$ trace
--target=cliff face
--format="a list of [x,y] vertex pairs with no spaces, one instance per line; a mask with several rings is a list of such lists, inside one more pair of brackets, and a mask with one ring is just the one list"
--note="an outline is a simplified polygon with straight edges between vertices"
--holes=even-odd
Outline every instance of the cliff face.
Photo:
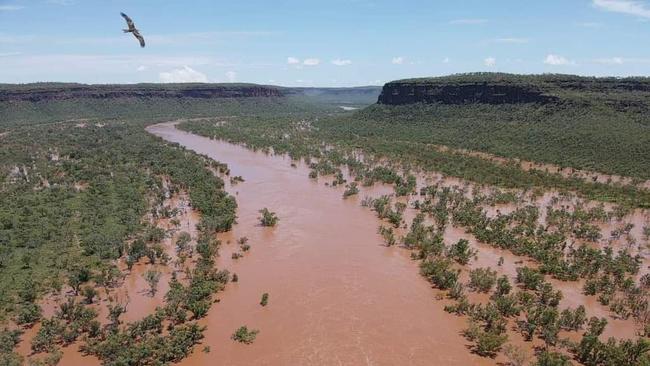
[[476,103],[488,104],[549,103],[556,101],[557,97],[546,95],[540,90],[526,85],[504,85],[484,83],[455,83],[451,84],[437,83],[422,83],[394,82],[385,84],[378,101],[379,104],[398,105],[417,103],[469,104]]
[[621,78],[609,77],[588,77],[560,74],[522,75],[499,73],[471,73],[437,77],[399,80],[385,84],[377,103],[395,105],[417,103],[470,104],[474,103],[489,104],[512,104],[533,103],[544,104],[562,101],[581,103],[600,102],[617,106],[621,104],[647,105],[650,98],[650,78],[640,77]]
[[89,85],[59,86],[10,89],[0,90],[0,102],[23,101],[33,102],[84,98],[97,99],[130,98],[201,98],[205,99],[216,98],[274,97],[283,97],[284,93],[277,88],[253,85],[184,85],[164,86],[112,85],[99,86]]

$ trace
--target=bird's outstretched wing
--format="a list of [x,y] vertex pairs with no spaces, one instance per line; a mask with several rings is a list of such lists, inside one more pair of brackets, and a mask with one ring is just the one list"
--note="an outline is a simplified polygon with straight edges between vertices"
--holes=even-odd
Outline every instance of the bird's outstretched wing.
[[126,13],[120,12],[121,16],[126,20],[127,25],[130,31],[135,29],[135,27],[134,23],[130,17],[125,14]]
[[141,47],[145,47],[145,41],[143,37],[139,32],[140,31],[136,30],[133,33],[133,35],[137,38],[139,42]]

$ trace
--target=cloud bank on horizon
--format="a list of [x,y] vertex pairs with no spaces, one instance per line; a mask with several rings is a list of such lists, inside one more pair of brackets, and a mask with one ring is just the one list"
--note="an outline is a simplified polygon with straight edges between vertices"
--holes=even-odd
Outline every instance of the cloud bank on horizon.
[[[650,36],[650,0],[588,0],[580,1],[550,0],[533,4],[516,0],[501,0],[496,4],[478,0],[439,4],[424,0],[411,0],[400,4],[387,0],[364,1],[336,0],[318,3],[293,0],[272,3],[262,0],[215,5],[211,0],[197,0],[192,8],[173,2],[161,7],[156,0],[129,1],[73,0],[0,0],[0,83],[20,83],[40,81],[62,81],[94,83],[175,82],[249,82],[286,85],[343,86],[378,84],[382,80],[478,71],[525,73],[567,73],[587,75],[650,75],[650,49],[642,46]],[[121,10],[130,13],[148,41],[147,49],[135,48],[131,38],[122,34]]]

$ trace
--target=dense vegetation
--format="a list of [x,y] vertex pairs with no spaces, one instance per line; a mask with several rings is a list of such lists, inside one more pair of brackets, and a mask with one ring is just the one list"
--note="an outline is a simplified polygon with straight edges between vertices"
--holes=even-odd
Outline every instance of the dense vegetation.
[[332,107],[306,103],[300,98],[246,98],[242,100],[234,98],[224,98],[217,101],[205,98],[170,98],[149,97],[145,98],[131,98],[97,99],[89,98],[31,102],[27,101],[20,101],[0,103],[0,115],[3,119],[0,125],[0,133],[12,128],[28,125],[39,124],[52,124],[64,121],[81,123],[88,122],[94,123],[110,119],[115,120],[126,120],[130,122],[153,123],[157,121],[167,121],[179,118],[192,118],[254,114],[262,110],[277,114],[311,113],[332,110]]
[[[539,225],[539,208],[521,204],[524,198],[516,198],[521,207],[511,213],[488,217],[484,207],[503,195],[500,191],[485,195],[458,187],[449,188],[435,185],[421,188],[419,199],[410,202],[417,213],[410,226],[399,241],[412,252],[412,257],[420,262],[421,272],[439,291],[455,303],[444,307],[447,312],[467,318],[470,324],[463,334],[473,344],[472,351],[484,357],[495,357],[501,350],[513,362],[526,353],[520,349],[504,348],[509,339],[509,330],[516,330],[528,342],[538,339],[545,343],[537,354],[538,364],[568,364],[569,356],[584,365],[644,365],[650,362],[650,275],[637,276],[642,257],[630,252],[641,252],[643,247],[629,236],[630,223],[611,234],[617,238],[626,237],[628,247],[615,253],[610,245],[598,250],[592,244],[601,241],[601,229],[594,223],[620,220],[625,213],[605,210],[602,205],[587,209],[581,202],[572,206],[570,196],[551,200],[547,209],[546,225]],[[601,339],[608,319],[587,316],[591,310],[581,305],[575,308],[559,307],[564,295],[548,282],[545,274],[567,282],[586,278],[584,295],[597,297],[599,303],[609,308],[614,318],[633,320],[639,337],[631,340]],[[464,238],[453,244],[445,244],[445,229],[451,225],[463,228],[480,242],[502,249],[506,249],[521,257],[528,257],[538,264],[535,268],[519,265],[514,280],[505,275],[499,275],[497,269],[468,266],[477,253]],[[401,225],[404,219],[391,220],[391,212],[402,212],[403,202],[393,202],[389,195],[364,199],[361,204],[372,209],[380,219]],[[389,246],[398,242],[392,227],[387,230],[382,226],[380,231]],[[477,300],[478,293],[490,294],[489,301]],[[503,266],[503,256],[494,267]],[[578,336],[566,337],[569,332],[577,332]],[[469,280],[464,282],[462,273],[467,273]]]
[[[4,116],[0,128],[8,132],[1,137],[0,167],[0,311],[2,324],[12,320],[20,325],[30,326],[39,321],[43,325],[31,344],[34,352],[48,352],[47,358],[53,365],[60,356],[59,347],[89,336],[87,352],[94,354],[108,364],[140,364],[154,360],[164,364],[182,359],[202,337],[202,328],[185,321],[204,316],[212,303],[211,294],[222,289],[230,275],[215,269],[213,259],[219,244],[212,239],[214,232],[228,231],[235,222],[236,202],[223,191],[224,182],[212,172],[228,170],[221,164],[162,141],[144,131],[145,122],[137,120],[148,112],[125,104],[102,109],[100,101],[95,101],[97,120],[72,121],[52,123],[62,117],[83,115],[72,102],[56,102],[44,107],[22,102],[7,107],[11,112]],[[172,283],[174,294],[167,294],[167,304],[162,313],[150,314],[139,323],[122,325],[118,318],[126,309],[126,304],[116,303],[110,305],[111,327],[100,327],[92,306],[100,294],[99,287],[108,289],[119,286],[124,275],[115,264],[118,258],[124,258],[129,269],[144,257],[151,263],[166,263],[168,259],[159,243],[168,234],[150,224],[152,218],[174,216],[162,203],[168,195],[183,191],[188,194],[190,203],[201,215],[196,251],[202,256],[193,270],[185,269],[192,279],[188,284]],[[38,299],[47,294],[63,295],[68,299],[54,317],[43,319]],[[18,333],[3,333],[1,360],[10,364],[21,357],[12,352],[12,341]],[[157,291],[160,273],[154,269],[144,273],[152,294]],[[162,322],[175,324],[165,336],[160,334]],[[121,114],[134,116],[128,123],[110,119]],[[137,329],[142,338],[132,338]]]
[[[516,329],[527,341],[540,340],[544,346],[537,355],[538,365],[568,364],[568,356],[585,365],[648,364],[650,325],[650,276],[639,276],[642,248],[630,238],[627,249],[597,246],[605,240],[598,224],[622,219],[632,207],[650,207],[650,192],[631,186],[596,183],[501,163],[431,146],[437,144],[647,179],[650,165],[650,124],[644,115],[646,80],[627,80],[636,87],[625,89],[617,79],[598,80],[553,76],[519,79],[490,74],[460,76],[443,82],[474,83],[484,77],[499,83],[527,83],[559,98],[557,103],[504,105],[447,105],[373,106],[355,113],[341,113],[336,106],[345,90],[323,95],[318,90],[302,91],[283,98],[176,98],[78,98],[0,103],[0,143],[0,315],[26,328],[40,321],[41,328],[30,346],[35,353],[47,352],[53,364],[60,356],[60,347],[82,340],[82,350],[109,365],[174,363],[185,357],[202,338],[204,329],[194,321],[205,316],[214,301],[213,294],[223,289],[231,275],[216,268],[214,260],[220,244],[212,234],[229,230],[235,222],[236,201],[223,191],[223,181],[212,173],[227,173],[227,167],[146,134],[144,126],[155,121],[194,117],[210,117],[180,124],[190,131],[304,159],[311,169],[310,177],[326,179],[329,186],[344,186],[343,198],[360,194],[360,188],[379,182],[393,185],[395,194],[361,200],[385,222],[378,228],[387,245],[403,244],[421,264],[421,274],[452,301],[445,310],[471,320],[463,335],[472,343],[472,352],[491,358],[502,351],[512,359],[521,353],[507,346],[509,329]],[[175,217],[162,202],[175,192],[187,192],[192,207],[202,214],[197,238],[182,231],[174,242],[177,258],[163,307],[128,325],[120,320],[129,305],[109,298],[109,325],[100,325],[94,305],[101,296],[96,287],[115,288],[123,275],[115,264],[120,257],[130,269],[138,262],[167,264],[169,259],[159,244],[169,233],[150,224],[152,217]],[[641,337],[635,340],[601,339],[607,320],[588,316],[590,308],[559,308],[563,294],[552,287],[548,277],[564,281],[584,280],[583,294],[594,297],[619,318],[633,320]],[[480,242],[534,261],[535,267],[519,266],[513,280],[493,268],[469,268],[477,253],[466,239],[445,244],[444,231],[450,225],[461,227]],[[478,183],[520,190],[495,191],[490,195],[468,191],[467,187],[424,186],[418,193],[416,174],[421,168]],[[0,364],[19,364],[22,358],[13,352],[21,331],[0,331]],[[37,299],[48,293],[62,294],[65,288],[69,295],[52,317],[44,317]],[[567,200],[554,200],[545,208],[525,203],[549,189],[562,191]],[[568,190],[583,197],[620,204],[611,209],[574,204]],[[152,268],[143,273],[152,297],[156,294],[162,273]],[[231,338],[249,345],[259,331],[241,326]],[[517,208],[508,214],[487,215],[485,205],[515,203]],[[276,226],[278,217],[266,208],[259,212],[262,226]],[[244,236],[232,258],[239,258],[252,248]],[[409,228],[404,217],[408,207],[418,212]],[[362,103],[373,90],[365,90],[352,104]],[[615,235],[629,237],[629,224]],[[268,306],[269,296],[264,292],[259,305]],[[572,342],[560,332],[575,332]],[[233,186],[244,179],[230,177]],[[488,301],[473,301],[480,294]],[[408,81],[427,84],[431,80]]]
[[[181,128],[206,136],[220,138],[236,143],[242,143],[253,149],[272,150],[277,153],[288,153],[293,159],[308,158],[319,158],[313,165],[314,170],[312,177],[322,174],[334,174],[340,165],[346,165],[355,173],[376,181],[378,177],[386,175],[387,183],[394,183],[389,175],[396,176],[394,171],[368,170],[361,167],[362,162],[354,153],[359,149],[363,150],[365,160],[371,163],[385,157],[400,163],[399,169],[423,169],[461,178],[481,184],[523,189],[558,189],[575,191],[588,198],[639,207],[650,207],[650,192],[628,185],[597,183],[577,178],[568,178],[538,170],[525,171],[515,164],[502,164],[478,157],[437,149],[424,143],[428,136],[437,135],[436,130],[412,121],[401,123],[395,121],[406,113],[378,120],[365,117],[374,114],[376,109],[414,108],[375,106],[357,113],[318,117],[277,115],[245,116],[230,119],[222,123],[211,123],[207,121],[191,121],[180,124]],[[649,157],[645,157],[629,164],[638,164]],[[455,132],[460,134],[463,129],[459,128]],[[336,149],[326,149],[326,145]]]
[[434,105],[420,104],[404,106],[390,106],[378,105],[359,112],[354,116],[354,123],[346,123],[346,132],[363,139],[380,137],[389,141],[399,141],[416,145],[435,144],[491,153],[500,156],[531,161],[551,163],[561,166],[646,179],[650,178],[650,122],[645,113],[626,110],[622,111],[605,104],[583,105],[578,106],[569,103],[541,105],[531,104],[498,106],[479,104],[456,106],[438,104]]
[[[433,78],[399,80],[386,85],[381,95],[393,98],[407,98],[410,105],[400,107],[378,106],[358,113],[359,124],[355,124],[350,132],[364,136],[370,131],[388,138],[421,143],[431,143],[488,152],[506,157],[515,157],[533,161],[552,163],[563,166],[648,179],[650,128],[650,120],[647,113],[650,106],[650,78],[593,78],[568,75],[518,75],[494,73],[475,73]],[[541,93],[526,102],[525,93]]]
[[[400,243],[413,251],[413,258],[421,261],[421,273],[455,302],[445,310],[470,319],[470,325],[463,334],[473,344],[472,351],[482,356],[492,357],[509,349],[511,360],[522,354],[507,346],[510,330],[515,329],[528,341],[539,340],[545,345],[535,354],[538,364],[570,364],[569,358],[586,365],[641,365],[649,362],[650,343],[646,340],[650,332],[647,275],[639,280],[642,246],[629,236],[630,224],[612,234],[614,240],[627,236],[627,249],[615,250],[607,244],[598,224],[622,220],[631,207],[649,207],[648,191],[631,186],[603,184],[536,171],[526,172],[513,164],[496,164],[481,158],[433,148],[427,140],[438,131],[412,119],[396,126],[395,120],[412,112],[418,117],[421,110],[413,111],[414,107],[375,106],[354,114],[314,118],[278,116],[256,116],[230,119],[224,123],[193,121],[182,123],[182,128],[207,136],[224,139],[268,152],[287,153],[294,159],[304,158],[312,170],[309,177],[323,179],[331,186],[346,185],[345,197],[359,193],[358,188],[380,182],[393,185],[397,197],[414,195],[416,187],[414,172],[419,167],[483,184],[522,189],[514,191],[495,191],[487,196],[468,186],[451,188],[435,185],[424,187],[420,190],[421,199],[409,202],[419,212],[406,235],[399,236],[405,226],[404,215],[407,205],[401,201],[393,202],[391,196],[362,199],[361,204],[375,211],[389,226],[381,225],[379,231],[389,246]],[[640,338],[629,340],[601,339],[607,320],[587,315],[592,311],[582,306],[567,308],[559,306],[564,295],[548,281],[548,276],[563,281],[586,280],[584,295],[593,296],[617,318],[632,320]],[[450,225],[461,227],[480,242],[532,259],[536,268],[519,266],[514,281],[491,268],[467,268],[477,253],[465,239],[448,245],[444,241],[444,231]],[[574,191],[586,198],[620,203],[610,211],[601,206],[587,207],[567,191]],[[454,108],[467,108],[466,115],[480,114],[494,106],[418,106],[423,109],[445,109],[450,116]],[[535,207],[532,202],[545,190],[558,188],[563,191],[545,207]],[[485,205],[516,203],[516,209],[507,214],[487,215]],[[547,107],[529,105],[516,107],[522,116]],[[475,294],[489,294],[489,301],[475,301]],[[343,168],[348,168],[350,183],[344,175]],[[568,155],[581,156],[570,147]],[[463,271],[467,274],[468,282],[461,281]],[[631,134],[644,134],[643,128]],[[378,120],[377,113],[388,114]],[[504,264],[502,257],[495,266]],[[640,166],[629,168],[637,172]],[[572,331],[576,336],[565,337]]]
[[125,240],[144,230],[143,216],[149,206],[148,201],[157,199],[162,187],[161,177],[166,176],[179,186],[189,191],[192,205],[202,213],[202,225],[214,231],[227,231],[234,222],[236,205],[233,198],[227,196],[222,189],[224,183],[207,169],[207,161],[179,148],[166,146],[144,132],[142,126],[117,123],[109,123],[100,127],[91,124],[83,128],[70,124],[47,128],[28,128],[13,131],[3,138],[3,147],[0,158],[3,193],[0,197],[0,241],[2,245],[0,259],[2,306],[5,310],[14,303],[13,292],[26,278],[31,278],[40,290],[47,289],[40,286],[45,278],[51,282],[61,278],[75,265],[101,268],[101,260],[118,258],[125,253]]

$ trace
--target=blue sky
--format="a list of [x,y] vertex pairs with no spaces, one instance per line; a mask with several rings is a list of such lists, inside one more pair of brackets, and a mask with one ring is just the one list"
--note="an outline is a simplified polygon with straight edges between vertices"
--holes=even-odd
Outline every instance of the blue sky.
[[[521,73],[564,73],[604,76],[650,75],[650,1],[622,0],[328,0],[244,0],[237,1],[209,0],[0,0],[0,82],[17,83],[40,81],[62,81],[92,83],[116,83],[189,81],[222,82],[232,81],[304,86],[346,86],[380,84],[394,79],[477,71],[495,71]],[[141,49],[133,37],[120,31],[124,25],[120,10],[130,15],[147,40],[147,48]]]

